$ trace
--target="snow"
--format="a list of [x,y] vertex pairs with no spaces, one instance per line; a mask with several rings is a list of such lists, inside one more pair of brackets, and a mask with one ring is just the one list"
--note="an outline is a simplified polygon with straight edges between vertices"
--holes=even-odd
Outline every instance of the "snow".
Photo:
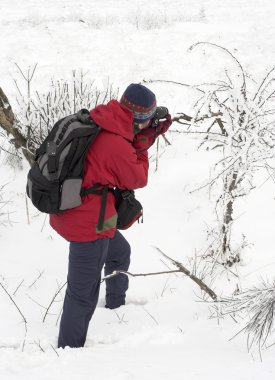
[[[37,212],[28,201],[30,225],[27,221],[25,186],[28,167],[25,162],[23,170],[13,169],[4,164],[4,154],[0,153],[1,186],[6,183],[4,194],[13,224],[6,227],[0,226],[1,262],[0,281],[12,295],[27,321],[27,335],[21,315],[0,287],[0,379],[90,379],[117,380],[142,379],[204,379],[273,380],[275,376],[274,361],[274,346],[263,352],[261,361],[257,350],[247,353],[245,334],[230,340],[243,326],[228,318],[219,320],[210,318],[209,304],[200,301],[201,292],[192,281],[180,274],[131,278],[127,304],[115,311],[104,309],[104,284],[102,285],[98,307],[90,324],[87,342],[83,349],[56,349],[59,315],[62,305],[62,291],[57,297],[43,323],[45,312],[58,288],[66,281],[68,245],[49,227],[47,217]],[[104,88],[108,80],[122,90],[130,83],[153,79],[171,80],[183,83],[195,84],[224,79],[226,67],[233,75],[237,75],[236,67],[226,55],[205,47],[191,51],[188,47],[200,41],[208,41],[225,47],[237,57],[246,71],[258,82],[275,64],[275,7],[272,0],[206,1],[134,0],[130,2],[125,0],[27,0],[0,0],[0,30],[1,34],[0,65],[0,85],[15,108],[17,93],[15,79],[22,92],[26,93],[26,83],[19,71],[18,65],[25,74],[38,63],[30,91],[47,91],[51,79],[70,78],[73,70],[83,70],[89,78],[96,80],[96,86]],[[168,255],[192,267],[192,258],[196,253],[205,251],[209,243],[206,238],[208,229],[215,221],[212,201],[207,189],[190,192],[208,180],[212,166],[217,161],[217,152],[197,151],[198,140],[182,134],[168,133],[167,137],[173,144],[162,150],[158,170],[155,171],[155,146],[152,151],[149,187],[136,192],[145,209],[144,224],[137,224],[124,234],[132,246],[131,273],[163,271],[172,264],[164,261],[155,247],[159,248]],[[234,291],[236,284],[243,289],[260,282],[261,278],[274,279],[274,184],[265,172],[257,174],[257,188],[247,197],[239,201],[235,228],[237,234],[244,234],[250,245],[245,250],[238,268],[239,278],[220,278],[213,286],[219,296]],[[147,85],[157,94],[159,104],[167,105],[173,114],[180,111],[190,115],[197,95],[195,90],[170,84],[156,82]]]

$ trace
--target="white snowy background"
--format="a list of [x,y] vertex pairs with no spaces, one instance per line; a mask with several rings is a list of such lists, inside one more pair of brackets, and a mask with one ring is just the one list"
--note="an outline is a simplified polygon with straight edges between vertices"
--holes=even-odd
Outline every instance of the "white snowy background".
[[[261,360],[257,349],[248,353],[244,333],[230,340],[246,324],[237,323],[229,317],[221,320],[210,319],[209,304],[200,301],[201,293],[197,286],[181,274],[131,278],[127,304],[115,311],[104,309],[104,283],[101,290],[99,303],[91,322],[85,347],[80,349],[55,350],[57,340],[59,315],[62,306],[62,296],[58,296],[44,322],[43,317],[56,291],[66,280],[68,245],[49,226],[44,214],[40,214],[29,204],[31,224],[27,223],[25,187],[28,164],[24,162],[22,170],[5,165],[5,154],[0,152],[0,186],[6,184],[4,193],[12,225],[0,228],[0,281],[14,298],[27,321],[27,333],[23,352],[25,326],[18,312],[4,291],[0,288],[0,379],[59,379],[127,380],[136,379],[175,379],[185,380],[202,379],[275,380],[274,345],[263,351]],[[153,79],[171,80],[191,84],[223,79],[225,67],[235,71],[228,56],[205,49],[191,52],[187,49],[196,42],[206,41],[223,46],[233,53],[256,82],[261,80],[275,64],[275,6],[272,0],[196,0],[153,0],[149,2],[144,0],[0,0],[0,85],[16,110],[17,91],[14,79],[25,92],[26,85],[19,71],[18,65],[24,72],[38,64],[32,83],[32,91],[48,92],[51,79],[71,78],[73,70],[82,70],[102,89],[109,82],[122,91],[129,83]],[[136,273],[167,270],[166,264],[155,248],[159,248],[168,255],[188,265],[195,254],[207,250],[207,228],[215,221],[214,206],[207,190],[191,193],[190,191],[206,181],[217,158],[216,154],[197,149],[199,142],[189,136],[168,133],[167,137],[173,144],[162,151],[157,172],[152,158],[148,188],[136,192],[144,207],[144,223],[136,225],[124,234],[132,246],[131,272]],[[247,197],[238,203],[236,229],[245,235],[250,245],[241,255],[241,262],[235,270],[238,276],[224,276],[213,285],[218,296],[232,293],[237,285],[242,290],[260,283],[262,279],[274,280],[274,243],[275,187],[265,171],[256,178],[257,188]],[[178,111],[192,115],[193,99],[189,90],[166,84],[158,83],[148,85],[157,95],[158,103],[168,106],[174,116]]]

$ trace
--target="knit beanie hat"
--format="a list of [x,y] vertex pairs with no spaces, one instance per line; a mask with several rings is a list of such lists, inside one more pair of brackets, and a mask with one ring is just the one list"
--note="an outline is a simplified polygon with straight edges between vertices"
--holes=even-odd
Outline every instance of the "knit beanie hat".
[[154,116],[156,109],[156,98],[154,93],[146,87],[140,84],[136,84],[132,83],[126,89],[121,98],[120,103],[124,105],[134,113],[134,123],[143,123],[149,120]]

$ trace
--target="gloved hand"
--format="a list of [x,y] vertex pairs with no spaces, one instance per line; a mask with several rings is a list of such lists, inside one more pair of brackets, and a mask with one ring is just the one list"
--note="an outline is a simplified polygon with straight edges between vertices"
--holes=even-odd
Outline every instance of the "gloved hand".
[[157,136],[160,136],[158,135],[162,134],[166,133],[169,128],[172,124],[172,119],[170,114],[168,113],[166,116],[164,121],[159,121],[157,126],[156,127]]
[[[142,129],[139,133],[135,135],[135,139],[134,140],[133,145],[138,152],[148,150],[152,146],[159,135],[164,134],[168,130],[172,123],[172,119],[167,108],[165,107],[157,107],[155,115],[149,127]],[[162,121],[159,119],[166,119]]]
[[151,145],[153,145],[157,135],[157,131],[156,128],[148,127],[150,128],[145,128],[141,130],[137,135],[136,133],[133,143],[133,145],[137,152],[141,152],[149,149]]

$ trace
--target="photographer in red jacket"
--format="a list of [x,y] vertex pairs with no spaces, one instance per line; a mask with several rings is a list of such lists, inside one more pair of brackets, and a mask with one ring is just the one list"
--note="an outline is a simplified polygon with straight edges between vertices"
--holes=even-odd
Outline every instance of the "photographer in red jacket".
[[[115,198],[112,191],[108,191],[102,229],[98,231],[98,220],[100,212],[102,195],[90,194],[83,197],[81,206],[50,216],[50,224],[60,235],[70,242],[68,280],[61,321],[58,342],[58,347],[84,347],[89,323],[98,301],[101,273],[103,266],[106,275],[110,274],[115,270],[128,270],[130,262],[130,245],[120,232],[116,229],[117,217],[115,206]],[[111,189],[115,188],[131,190],[146,186],[148,177],[148,150],[158,136],[166,132],[172,123],[171,118],[166,108],[157,108],[155,94],[143,85],[137,84],[131,84],[126,89],[120,101],[112,100],[106,105],[100,105],[90,111],[90,117],[101,127],[101,131],[95,141],[89,149],[85,163],[85,171],[83,187],[88,188],[98,183]],[[124,273],[106,280],[106,308],[113,309],[125,304],[125,297],[128,286],[128,278]],[[161,109],[163,121],[154,119],[155,115]]]

